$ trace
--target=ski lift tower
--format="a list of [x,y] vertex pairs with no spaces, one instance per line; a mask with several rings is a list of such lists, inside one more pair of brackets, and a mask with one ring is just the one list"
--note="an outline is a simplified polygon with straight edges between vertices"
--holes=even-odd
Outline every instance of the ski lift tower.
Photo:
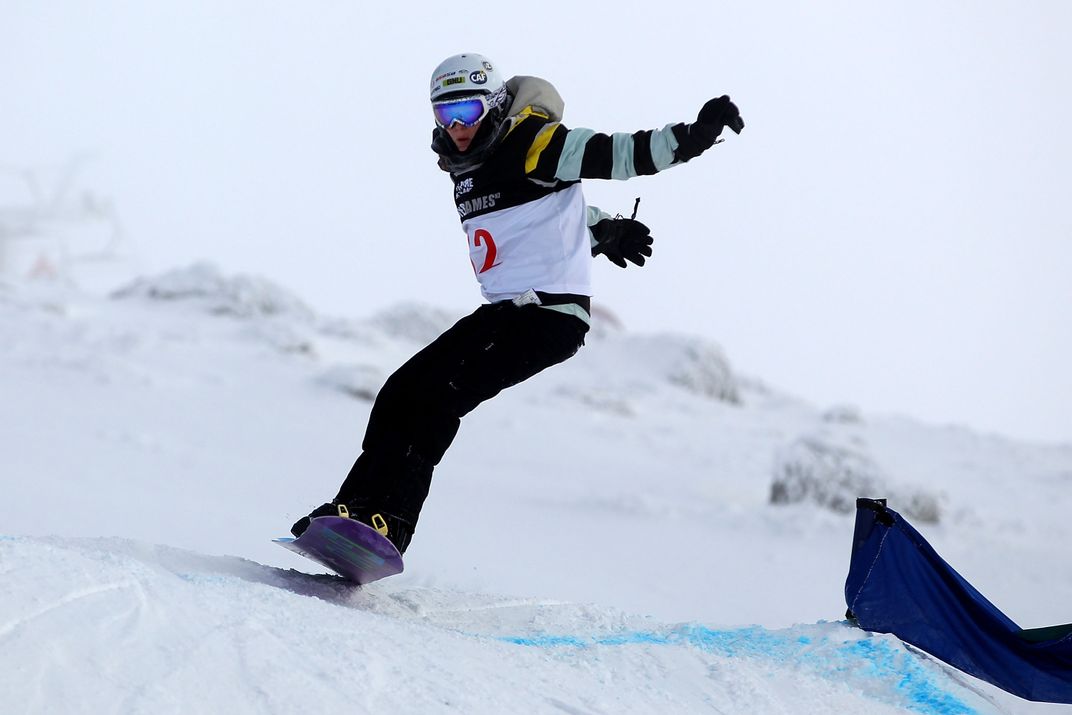
[[76,191],[74,179],[79,162],[71,162],[59,172],[46,192],[41,170],[0,168],[0,269],[0,281],[46,280],[75,283],[75,273],[89,264],[117,264],[130,259],[120,222],[112,204],[86,190]]

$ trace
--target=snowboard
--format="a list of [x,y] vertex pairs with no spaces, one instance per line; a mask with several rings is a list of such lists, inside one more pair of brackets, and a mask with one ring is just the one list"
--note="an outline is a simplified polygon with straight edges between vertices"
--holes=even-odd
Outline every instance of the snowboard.
[[330,569],[346,579],[361,585],[403,572],[403,564],[401,555],[392,543],[372,527],[353,519],[336,516],[321,516],[313,519],[305,532],[297,539],[288,537],[273,539],[274,543],[308,558]]

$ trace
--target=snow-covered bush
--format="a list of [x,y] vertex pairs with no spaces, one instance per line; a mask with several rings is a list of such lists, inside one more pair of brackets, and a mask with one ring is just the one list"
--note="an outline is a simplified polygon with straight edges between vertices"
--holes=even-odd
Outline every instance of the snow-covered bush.
[[938,522],[941,512],[939,495],[925,491],[892,484],[889,477],[858,443],[854,444],[826,435],[811,435],[800,438],[779,452],[776,458],[774,477],[771,485],[770,500],[771,504],[788,504],[809,501],[838,513],[853,513],[857,497],[888,498],[891,506],[913,519],[923,522]]
[[720,347],[698,338],[674,338],[668,344],[677,348],[674,358],[668,366],[665,373],[670,382],[707,397],[734,404],[740,404],[739,388],[728,360],[725,356]]
[[671,396],[680,389],[704,398],[735,404],[741,403],[739,385],[728,361],[718,346],[699,338],[671,334],[643,335],[621,334],[588,341],[575,357],[552,371],[560,385],[555,391],[601,411],[626,416],[638,414],[644,401],[653,395],[664,394]]
[[658,383],[669,383],[705,397],[735,404],[740,402],[738,383],[728,361],[720,347],[701,338],[671,334],[627,335],[607,341],[607,348],[601,351],[608,373],[624,375],[635,381],[638,376]]
[[313,318],[313,311],[294,295],[267,279],[245,275],[226,276],[211,263],[198,263],[188,267],[172,270],[157,276],[139,278],[114,292],[111,297],[118,299],[145,299],[163,301],[194,301],[202,303],[212,313],[246,318],[251,317],[284,315],[305,319]]

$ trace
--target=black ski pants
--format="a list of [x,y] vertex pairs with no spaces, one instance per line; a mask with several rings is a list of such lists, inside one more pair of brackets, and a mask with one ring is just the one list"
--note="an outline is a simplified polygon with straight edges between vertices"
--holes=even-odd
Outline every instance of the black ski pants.
[[433,471],[458,432],[461,418],[485,400],[574,355],[583,343],[588,324],[574,316],[532,304],[519,307],[507,301],[484,305],[460,321],[409,360],[390,377],[376,397],[359,455],[335,499],[342,502],[364,504],[415,524],[429,490]]

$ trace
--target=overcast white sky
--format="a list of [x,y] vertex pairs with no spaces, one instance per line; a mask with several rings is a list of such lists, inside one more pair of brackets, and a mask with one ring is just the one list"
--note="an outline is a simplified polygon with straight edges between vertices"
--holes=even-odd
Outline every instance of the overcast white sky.
[[1034,439],[1072,441],[1072,280],[1072,141],[1069,130],[1072,83],[1072,3],[1062,1],[693,3],[442,3],[275,2],[187,0],[149,3],[0,0],[0,167],[53,166],[85,156],[80,180],[113,201],[150,271],[208,258],[230,271],[258,273],[282,283],[325,312],[356,317],[399,300],[420,299],[464,311],[481,302],[453,207],[450,180],[434,166],[426,94],[430,70],[447,54],[477,50],[495,59],[505,74],[536,74],[552,81],[565,97],[567,125],[628,132],[693,118],[705,99],[728,92],[740,106],[748,128],[689,165],[628,183],[585,182],[590,203],[628,214],[636,195],[656,238],[655,258],[646,268],[622,271],[603,261],[597,274],[597,299],[633,330],[700,333],[721,344],[738,369],[821,404],[853,403],[870,412],[896,412]]

